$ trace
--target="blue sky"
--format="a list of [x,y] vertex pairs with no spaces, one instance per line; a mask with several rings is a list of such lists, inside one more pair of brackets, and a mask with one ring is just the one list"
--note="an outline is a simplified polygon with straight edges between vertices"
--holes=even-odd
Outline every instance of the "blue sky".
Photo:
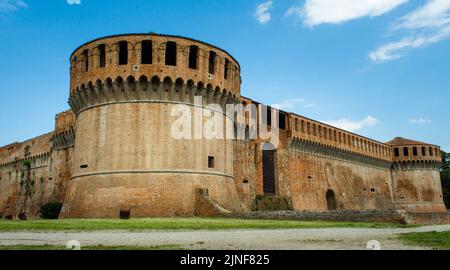
[[397,136],[401,136],[437,144],[450,151],[450,128],[448,114],[450,95],[450,0],[275,0],[271,1],[235,0],[136,0],[130,1],[78,0],[0,0],[0,136],[0,145],[24,140],[51,131],[54,127],[55,114],[69,108],[67,102],[69,91],[69,56],[74,49],[86,41],[105,35],[138,32],[154,32],[187,36],[209,42],[229,51],[241,63],[243,80],[242,95],[269,104],[280,104],[282,108],[317,120],[324,121],[381,141],[387,141]]

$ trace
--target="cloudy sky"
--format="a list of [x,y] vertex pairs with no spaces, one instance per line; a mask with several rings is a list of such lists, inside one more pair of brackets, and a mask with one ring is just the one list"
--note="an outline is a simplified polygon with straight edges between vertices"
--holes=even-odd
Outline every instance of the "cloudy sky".
[[85,42],[104,35],[138,32],[154,32],[187,36],[209,42],[225,49],[238,59],[241,65],[243,78],[242,95],[269,104],[279,104],[283,109],[338,126],[381,141],[387,141],[397,136],[402,136],[441,145],[445,150],[450,151],[450,122],[449,118],[450,88],[450,0],[274,0],[268,1],[238,0],[138,0],[130,1],[76,0],[0,0],[0,145],[27,139],[53,130],[55,113],[68,109],[67,101],[69,92],[69,56],[76,47]]

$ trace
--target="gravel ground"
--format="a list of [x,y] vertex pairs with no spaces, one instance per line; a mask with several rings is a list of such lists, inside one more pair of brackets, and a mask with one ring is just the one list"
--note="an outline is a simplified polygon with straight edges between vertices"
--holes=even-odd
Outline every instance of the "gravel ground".
[[144,246],[181,245],[184,249],[255,250],[365,250],[369,240],[378,240],[381,244],[381,249],[387,250],[406,249],[427,249],[422,247],[406,246],[396,239],[396,234],[414,232],[445,231],[450,231],[450,225],[437,225],[414,228],[377,229],[363,228],[342,228],[308,229],[264,230],[232,230],[210,231],[147,231],[139,232],[117,231],[81,232],[22,232],[0,233],[0,245],[58,245],[65,246],[68,241],[75,240],[86,246],[94,246],[98,245],[109,246]]

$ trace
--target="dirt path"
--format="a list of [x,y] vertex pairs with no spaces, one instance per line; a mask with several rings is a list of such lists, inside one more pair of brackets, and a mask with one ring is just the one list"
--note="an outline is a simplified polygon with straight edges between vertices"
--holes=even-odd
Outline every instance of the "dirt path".
[[404,245],[396,239],[396,234],[412,232],[445,231],[450,231],[450,225],[439,225],[414,228],[399,229],[342,228],[308,229],[266,230],[232,230],[210,231],[148,231],[138,232],[116,231],[82,232],[47,232],[43,233],[31,232],[0,233],[0,245],[58,245],[65,246],[68,241],[75,240],[86,246],[94,246],[98,245],[109,246],[145,246],[180,245],[187,249],[264,250],[281,250],[285,249],[302,250],[343,250],[347,249],[358,250],[365,250],[369,240],[376,240],[380,242],[381,248],[386,250],[405,249],[426,249],[424,248]]

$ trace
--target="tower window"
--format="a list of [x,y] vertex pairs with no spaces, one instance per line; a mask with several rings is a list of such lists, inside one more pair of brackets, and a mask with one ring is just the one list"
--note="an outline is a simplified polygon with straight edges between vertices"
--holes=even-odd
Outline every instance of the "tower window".
[[409,156],[409,149],[406,147],[404,147],[403,150],[403,154],[405,157]]
[[177,44],[174,42],[170,41],[166,43],[165,62],[166,65],[175,66],[177,65]]
[[99,54],[99,67],[101,68],[105,67],[106,63],[106,48],[105,44],[102,44],[98,46]]
[[279,118],[279,128],[282,129],[286,129],[286,115],[284,113],[280,113]]
[[192,69],[197,69],[198,67],[198,46],[192,45],[191,44],[189,51],[189,68]]
[[224,72],[224,79],[228,79],[228,71],[230,63],[231,62],[227,59],[225,59]]
[[215,72],[215,67],[216,53],[212,51],[210,51],[209,56],[209,72],[210,74],[214,74]]
[[120,41],[119,44],[119,65],[127,65],[128,63],[128,42],[126,41]]
[[400,152],[398,148],[396,148],[395,147],[394,152],[395,157],[399,157],[400,156]]
[[267,126],[271,126],[272,115],[272,111],[270,107],[267,107],[266,113],[267,115]]
[[141,44],[141,64],[152,64],[152,41],[150,40],[143,40]]
[[213,156],[209,156],[208,159],[208,168],[214,168],[215,166],[215,158]]
[[88,50],[84,50],[83,52],[83,56],[85,63],[85,71],[87,72],[89,69],[89,52]]

